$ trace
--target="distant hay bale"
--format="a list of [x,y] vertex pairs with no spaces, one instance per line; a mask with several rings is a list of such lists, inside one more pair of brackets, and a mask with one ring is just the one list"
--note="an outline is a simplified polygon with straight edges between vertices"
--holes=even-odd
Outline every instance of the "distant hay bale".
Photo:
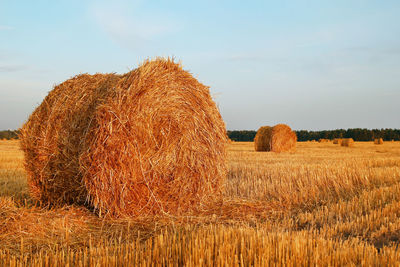
[[350,147],[354,145],[354,140],[351,138],[344,138],[343,140],[342,138],[341,146]]
[[374,139],[374,144],[375,144],[379,145],[384,143],[382,138],[378,138],[380,139]]
[[219,112],[209,93],[209,88],[201,84],[180,66],[169,59],[157,59],[152,61],[146,61],[136,69],[122,76],[111,74],[79,75],[55,87],[30,117],[23,127],[21,133],[21,146],[25,153],[25,165],[28,172],[30,189],[33,197],[43,202],[55,205],[77,203],[88,203],[102,213],[106,212],[112,216],[133,216],[145,214],[172,213],[176,214],[190,210],[220,195],[226,174],[225,147],[227,140],[225,125]]
[[296,149],[297,135],[292,131],[290,127],[284,124],[279,124],[273,127],[263,126],[258,130],[254,140],[255,150],[258,151],[268,151],[279,152],[292,151]]
[[342,139],[340,138],[334,138],[333,140],[333,144],[339,144],[340,145],[342,141]]
[[331,141],[328,139],[319,139],[318,142],[321,143],[326,143]]
[[259,128],[255,136],[254,140],[255,150],[258,151],[271,151],[271,139],[272,127],[268,126],[263,126]]

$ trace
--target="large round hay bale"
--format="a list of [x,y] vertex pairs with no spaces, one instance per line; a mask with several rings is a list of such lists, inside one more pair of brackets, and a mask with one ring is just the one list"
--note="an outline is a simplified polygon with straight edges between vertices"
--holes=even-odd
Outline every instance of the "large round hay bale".
[[255,151],[268,151],[279,152],[294,151],[296,147],[297,138],[296,134],[292,131],[290,127],[284,124],[279,124],[271,128],[267,126],[262,127],[258,130],[254,140],[255,146]]
[[37,199],[50,203],[82,203],[86,201],[102,213],[106,212],[113,216],[132,216],[144,214],[169,213],[177,214],[195,208],[219,195],[226,174],[225,155],[225,147],[227,140],[225,125],[207,87],[201,84],[172,60],[157,59],[144,62],[139,68],[122,76],[106,75],[99,77],[100,81],[90,82],[94,76],[78,76],[54,88],[31,116],[23,128],[21,137],[33,194]]
[[341,146],[348,147],[350,147],[354,145],[354,140],[351,138],[344,138],[343,140],[342,138]]

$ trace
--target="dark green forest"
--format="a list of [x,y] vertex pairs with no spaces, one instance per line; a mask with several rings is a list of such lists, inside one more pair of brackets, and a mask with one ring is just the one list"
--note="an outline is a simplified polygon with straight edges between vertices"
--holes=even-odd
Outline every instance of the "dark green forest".
[[[313,131],[309,131],[305,130],[295,131],[299,141],[305,141],[323,139],[346,138],[352,138],[356,141],[372,141],[376,138],[383,138],[383,140],[388,141],[393,140],[400,141],[400,129],[367,129],[356,128],[352,129],[341,129],[333,130]],[[227,131],[228,136],[231,140],[238,141],[253,141],[257,131],[249,130],[233,130],[231,131]],[[0,131],[0,139],[18,139],[18,131],[8,130]]]
[[[382,138],[386,141],[393,140],[400,141],[400,129],[367,129],[355,128],[353,129],[340,129],[334,130],[312,131],[303,130],[295,131],[299,141],[307,141],[323,139],[346,138],[352,138],[356,141],[372,141],[376,138]],[[236,141],[253,141],[257,131],[247,130],[234,130],[227,132],[230,139]]]

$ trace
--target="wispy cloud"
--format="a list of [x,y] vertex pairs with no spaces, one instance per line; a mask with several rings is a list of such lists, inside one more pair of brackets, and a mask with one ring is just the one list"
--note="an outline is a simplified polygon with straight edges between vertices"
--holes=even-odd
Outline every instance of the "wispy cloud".
[[3,30],[13,30],[14,28],[14,27],[2,25],[0,25],[0,31]]
[[29,68],[25,65],[0,65],[0,73],[9,72],[15,72],[22,71],[27,69]]
[[115,41],[124,46],[136,47],[142,45],[146,42],[162,37],[178,30],[177,24],[170,18],[147,12],[144,10],[140,9],[140,3],[136,1],[130,3],[122,1],[116,3],[100,2],[102,3],[95,2],[90,9],[90,14],[101,29],[105,32]]

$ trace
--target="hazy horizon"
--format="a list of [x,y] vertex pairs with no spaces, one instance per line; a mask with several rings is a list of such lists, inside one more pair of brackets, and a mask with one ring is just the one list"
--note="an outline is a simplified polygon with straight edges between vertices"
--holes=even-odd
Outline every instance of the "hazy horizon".
[[400,26],[400,1],[339,1],[324,3],[317,1],[281,1],[277,2],[255,1],[250,4],[237,1],[204,1],[197,3],[178,1],[117,1],[110,3],[106,1],[12,2],[0,1],[0,130],[18,129],[34,109],[54,86],[79,73],[113,72],[124,73],[137,67],[144,59],[159,56],[173,56],[202,83],[208,85],[225,121],[228,130],[256,130],[263,125],[287,124],[296,130],[326,130],[356,128],[380,129],[385,128],[400,128]]

